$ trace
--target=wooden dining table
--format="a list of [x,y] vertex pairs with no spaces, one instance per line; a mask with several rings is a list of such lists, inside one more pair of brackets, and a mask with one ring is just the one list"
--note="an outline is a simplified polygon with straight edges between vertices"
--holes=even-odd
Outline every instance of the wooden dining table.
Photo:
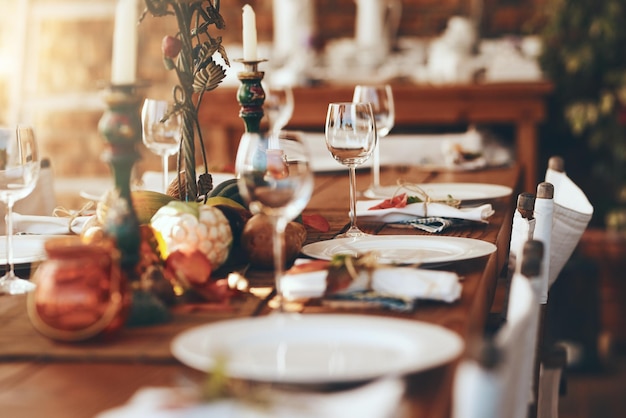
[[[55,342],[37,333],[29,322],[24,296],[0,296],[0,416],[13,418],[38,416],[71,418],[92,417],[103,411],[125,404],[139,388],[159,386],[173,387],[200,385],[208,375],[184,365],[173,356],[170,350],[171,339],[183,331],[202,324],[236,318],[265,315],[271,312],[272,286],[271,272],[250,271],[248,278],[254,292],[227,305],[200,304],[191,306],[179,305],[172,308],[170,320],[162,324],[139,327],[125,327],[113,338],[76,343]],[[460,299],[451,303],[421,300],[411,312],[398,312],[375,308],[330,306],[315,299],[290,306],[305,315],[311,313],[351,313],[399,317],[436,324],[459,334],[467,345],[483,333],[499,278],[506,267],[515,197],[522,181],[521,169],[515,164],[510,166],[471,171],[428,170],[418,167],[384,167],[381,173],[382,184],[391,184],[399,178],[415,183],[450,182],[488,183],[509,186],[512,191],[511,195],[491,200],[495,212],[487,222],[446,229],[441,235],[485,240],[496,245],[497,249],[494,253],[474,259],[454,262],[436,268],[456,272],[462,279],[462,293]],[[406,390],[402,409],[407,417],[450,417],[453,374],[458,358],[440,366],[405,376]],[[322,232],[307,228],[307,244],[332,238],[348,224],[349,186],[347,171],[339,166],[336,172],[316,173],[314,193],[305,213],[324,215],[330,225],[330,231]],[[397,229],[381,222],[362,222],[358,225],[367,232],[379,235],[429,234],[415,229]],[[359,170],[357,177],[358,190],[365,189],[370,179],[369,170]]]

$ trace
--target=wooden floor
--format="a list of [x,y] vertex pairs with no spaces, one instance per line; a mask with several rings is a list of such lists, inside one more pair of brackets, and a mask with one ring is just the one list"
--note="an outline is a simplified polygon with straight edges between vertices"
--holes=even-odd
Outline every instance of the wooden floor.
[[626,418],[626,352],[611,355],[603,367],[579,372],[572,370],[566,372],[567,387],[565,395],[560,398],[559,407],[559,418]]

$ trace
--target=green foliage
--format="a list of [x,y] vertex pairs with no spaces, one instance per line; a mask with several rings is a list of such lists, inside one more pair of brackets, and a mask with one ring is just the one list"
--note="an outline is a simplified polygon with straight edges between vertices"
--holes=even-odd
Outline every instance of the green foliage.
[[[594,181],[602,183],[608,201],[607,207],[619,204],[619,195],[626,182],[626,3],[622,0],[549,0],[546,11],[547,20],[541,31],[545,49],[539,60],[547,77],[555,83],[555,90],[552,104],[557,109],[553,117],[561,118],[562,127],[567,128],[566,134],[583,141],[589,152],[586,156],[594,159],[590,169]],[[551,119],[550,123],[557,124],[560,122]]]

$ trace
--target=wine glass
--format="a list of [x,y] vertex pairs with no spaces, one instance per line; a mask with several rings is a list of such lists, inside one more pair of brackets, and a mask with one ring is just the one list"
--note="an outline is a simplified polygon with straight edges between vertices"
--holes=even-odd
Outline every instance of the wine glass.
[[376,122],[376,127],[379,140],[373,152],[372,161],[372,181],[369,187],[364,193],[365,197],[375,198],[381,185],[380,180],[380,139],[388,135],[394,125],[395,119],[395,115],[393,95],[391,86],[387,84],[385,85],[357,85],[354,90],[353,102],[370,102]]
[[142,109],[142,139],[144,144],[154,153],[162,157],[163,173],[163,192],[166,193],[168,186],[168,162],[169,156],[176,154],[179,149],[182,131],[182,119],[180,113],[173,113],[171,104],[165,100],[145,99]]
[[292,133],[280,133],[277,137],[254,133],[244,133],[239,146],[236,159],[236,170],[238,178],[238,186],[241,194],[248,204],[251,212],[265,214],[271,221],[273,228],[273,248],[275,283],[279,302],[279,313],[284,311],[283,297],[281,283],[285,266],[285,246],[284,237],[287,224],[301,213],[308,203],[313,189],[313,175],[307,150],[299,135]]
[[370,103],[329,103],[325,127],[325,138],[327,147],[334,159],[349,168],[350,184],[350,229],[337,237],[356,237],[367,235],[356,226],[356,167],[366,161],[370,156],[377,143],[377,135],[374,115]]
[[18,277],[14,272],[13,255],[13,207],[15,202],[26,197],[34,190],[39,175],[40,165],[36,141],[33,129],[27,126],[17,126],[17,128],[0,128],[0,200],[6,204],[6,258],[7,266],[6,273],[0,279],[0,294],[4,293],[12,295],[27,293],[35,288],[35,284],[27,280]]
[[265,88],[266,96],[264,104],[264,109],[268,118],[271,137],[278,137],[279,133],[287,124],[293,115],[294,107],[294,101],[292,89],[288,86],[269,86],[271,87]]

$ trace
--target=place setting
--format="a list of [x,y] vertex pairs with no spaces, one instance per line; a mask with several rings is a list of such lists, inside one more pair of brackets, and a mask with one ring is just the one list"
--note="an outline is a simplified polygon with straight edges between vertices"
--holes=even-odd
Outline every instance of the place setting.
[[[350,200],[349,223],[342,232],[331,239],[308,243],[302,247],[301,254],[306,257],[297,259],[295,265],[276,282],[278,296],[283,300],[319,304],[339,309],[379,309],[410,313],[424,300],[453,304],[461,297],[462,280],[456,273],[432,269],[453,263],[486,256],[496,251],[496,246],[489,242],[471,238],[448,236],[437,234],[448,227],[471,224],[486,225],[494,211],[489,199],[505,196],[511,189],[486,188],[481,192],[481,184],[470,184],[467,188],[454,184],[445,184],[439,190],[429,184],[423,186],[427,192],[418,185],[404,184],[395,187],[393,195],[385,199],[357,200],[355,170],[372,156],[377,143],[376,121],[371,103],[329,103],[326,122],[325,139],[328,150],[335,160],[348,168],[350,179]],[[357,225],[357,218],[369,222],[376,222],[395,227],[429,231],[430,235],[416,234],[376,235],[362,231]],[[446,223],[439,231],[424,229],[439,221]],[[378,184],[372,183],[368,189],[371,194],[383,189],[378,179]],[[470,203],[462,207],[462,201],[456,198],[456,192]],[[430,223],[419,223],[425,219]]]
[[[10,128],[0,128],[0,142],[3,148],[4,159],[0,164],[0,199],[5,205],[5,220],[3,228],[4,234],[0,240],[0,264],[6,266],[6,273],[0,280],[0,294],[17,295],[27,293],[36,288],[32,281],[17,276],[14,270],[23,270],[27,273],[31,267],[47,258],[45,245],[50,239],[72,234],[79,234],[92,217],[84,214],[88,209],[70,212],[62,208],[57,208],[49,215],[42,215],[43,208],[37,207],[44,202],[48,204],[55,199],[50,198],[51,190],[40,187],[40,175],[42,168],[39,148],[34,128],[25,124],[20,124]],[[17,202],[20,211],[24,210],[29,214],[22,214],[15,211]]]
[[[512,191],[510,187],[477,183],[437,183],[415,184],[399,180],[396,185],[382,186],[377,171],[381,169],[376,161],[372,166],[372,182],[364,194],[371,198],[359,200],[357,194],[355,170],[372,156],[380,145],[378,141],[381,130],[377,133],[378,122],[371,104],[365,105],[366,110],[360,110],[357,103],[329,103],[325,129],[325,140],[328,150],[335,160],[349,169],[350,189],[349,228],[329,240],[310,243],[302,248],[302,253],[312,258],[331,260],[338,255],[356,256],[368,253],[373,253],[380,264],[433,266],[485,256],[496,250],[494,244],[471,238],[426,235],[376,235],[365,233],[358,228],[356,219],[383,223],[398,228],[416,229],[436,234],[452,227],[473,224],[486,224],[494,213],[490,200],[510,195]],[[386,135],[393,125],[393,97],[390,89],[383,89],[385,99],[371,99],[375,102],[387,103],[386,107],[377,106],[377,111],[382,113],[382,136]],[[364,86],[356,86],[355,94],[356,99],[368,91]],[[368,97],[374,97],[376,90],[371,90]]]

